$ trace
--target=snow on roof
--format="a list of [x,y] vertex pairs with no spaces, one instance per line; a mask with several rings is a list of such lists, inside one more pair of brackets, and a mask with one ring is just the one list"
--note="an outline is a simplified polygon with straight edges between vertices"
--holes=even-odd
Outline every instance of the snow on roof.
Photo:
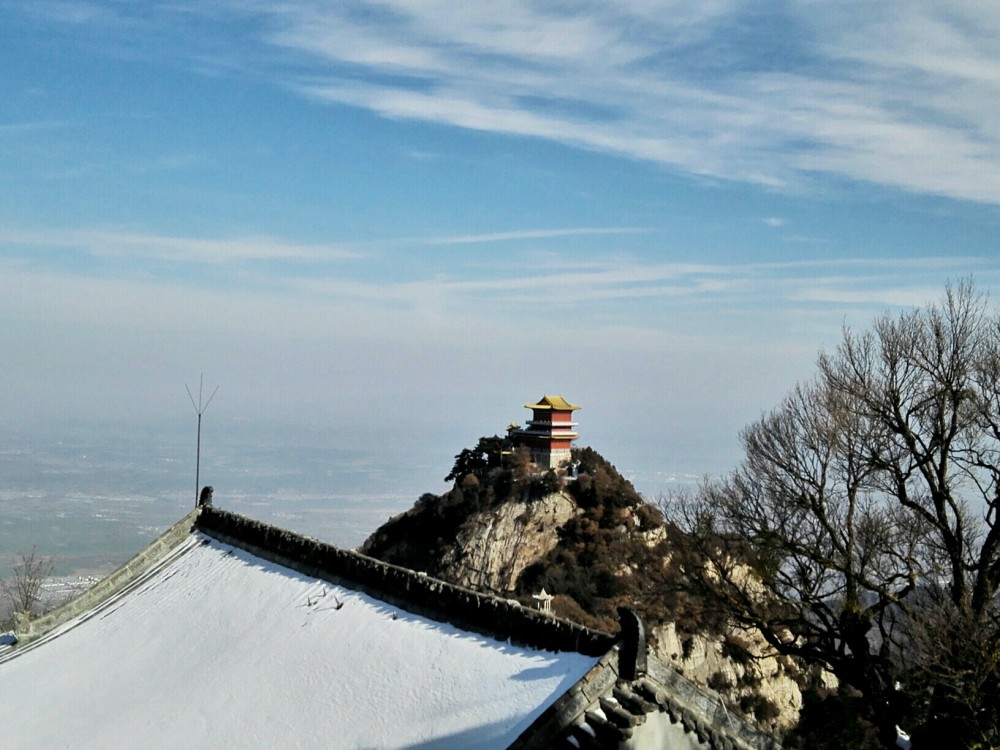
[[135,589],[59,629],[57,633],[0,662],[0,725],[5,748],[239,747],[444,748],[506,748],[550,705],[594,666],[598,657],[515,646],[400,610],[362,593],[293,571],[195,531],[185,543],[183,554]]

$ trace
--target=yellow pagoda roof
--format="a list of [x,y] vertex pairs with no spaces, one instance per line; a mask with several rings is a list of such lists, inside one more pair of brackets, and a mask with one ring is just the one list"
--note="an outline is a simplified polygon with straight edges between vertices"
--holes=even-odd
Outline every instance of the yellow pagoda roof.
[[571,411],[580,409],[582,407],[568,403],[561,395],[546,395],[537,403],[529,403],[524,405],[527,408],[538,410],[542,410],[546,409],[564,411]]

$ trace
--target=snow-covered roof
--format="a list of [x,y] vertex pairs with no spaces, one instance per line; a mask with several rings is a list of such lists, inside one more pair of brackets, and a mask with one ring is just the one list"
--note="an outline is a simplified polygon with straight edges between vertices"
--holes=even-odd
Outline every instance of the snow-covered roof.
[[42,617],[23,624],[0,648],[0,744],[5,749],[68,747],[78,748],[277,747],[552,750],[661,747],[668,733],[670,746],[744,750],[779,747],[774,740],[733,718],[722,705],[647,653],[643,625],[633,611],[622,610],[622,632],[617,638],[542,613],[509,600],[485,595],[207,505],[192,511],[124,565],[75,600]]
[[596,664],[599,657],[572,651],[554,652],[499,640],[407,611],[350,586],[298,572],[194,530],[172,551],[170,560],[121,593],[105,599],[38,640],[0,655],[0,724],[4,748],[340,747],[345,748],[505,748]]

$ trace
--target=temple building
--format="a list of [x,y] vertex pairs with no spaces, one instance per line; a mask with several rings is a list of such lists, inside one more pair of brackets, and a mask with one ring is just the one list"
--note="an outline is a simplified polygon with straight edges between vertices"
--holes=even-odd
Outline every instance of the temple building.
[[534,597],[541,607],[480,593],[205,504],[199,506],[111,575],[53,612],[31,619],[19,618],[13,631],[0,637],[0,723],[3,747],[46,750],[55,747],[168,750],[179,747],[444,749],[487,750],[780,750],[780,746],[661,661],[649,650],[642,621],[629,609],[621,608],[619,635],[592,630],[560,618],[548,611],[549,593]]
[[573,430],[578,424],[572,421],[572,412],[582,407],[568,403],[562,396],[546,395],[536,403],[529,403],[524,406],[533,411],[533,418],[523,427],[511,427],[509,435],[515,446],[524,446],[530,449],[533,462],[541,468],[556,468],[568,462],[573,441],[578,438],[578,433]]

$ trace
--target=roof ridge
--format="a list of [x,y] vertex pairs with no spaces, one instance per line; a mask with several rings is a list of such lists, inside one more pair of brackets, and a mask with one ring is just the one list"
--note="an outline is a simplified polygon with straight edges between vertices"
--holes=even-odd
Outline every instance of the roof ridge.
[[24,645],[43,637],[51,631],[76,617],[83,617],[89,612],[99,608],[111,599],[132,588],[149,574],[158,570],[176,555],[184,552],[182,545],[190,536],[200,510],[194,509],[152,541],[125,563],[91,587],[50,612],[22,623],[14,631],[20,645],[18,653],[23,653]]
[[544,410],[548,409],[562,411],[573,411],[578,410],[582,407],[570,403],[564,399],[562,395],[545,394],[538,402],[525,404],[525,408],[540,410]]
[[475,591],[402,567],[212,506],[204,506],[194,526],[208,535],[305,574],[344,584],[408,611],[485,635],[521,645],[555,651],[573,651],[592,656],[602,656],[615,644],[615,636],[588,628],[523,606],[517,601]]

